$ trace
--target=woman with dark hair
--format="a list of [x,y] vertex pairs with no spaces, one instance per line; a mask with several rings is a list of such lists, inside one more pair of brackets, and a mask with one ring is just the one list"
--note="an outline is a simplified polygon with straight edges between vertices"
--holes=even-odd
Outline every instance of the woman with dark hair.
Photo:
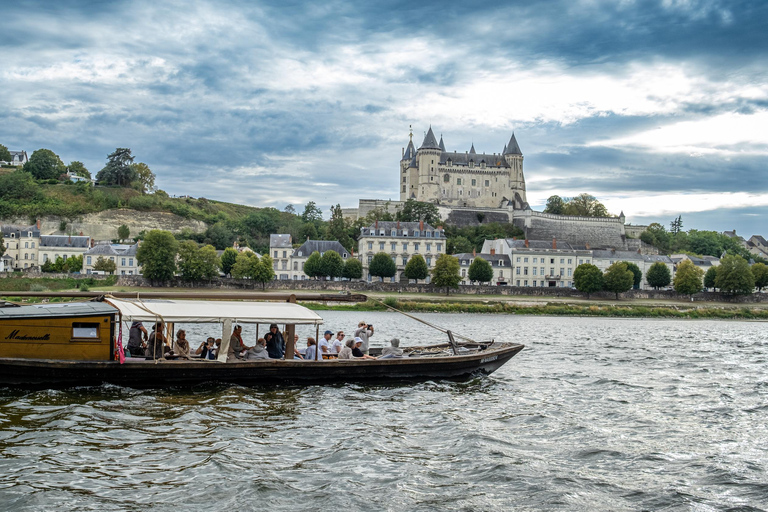
[[166,340],[163,334],[164,326],[163,322],[158,322],[152,326],[152,333],[150,334],[147,342],[147,346],[145,354],[146,358],[151,359],[162,359],[164,355],[165,344]]
[[269,331],[265,336],[265,339],[267,343],[267,350],[270,358],[275,359],[283,359],[285,352],[285,342],[277,324],[271,324]]

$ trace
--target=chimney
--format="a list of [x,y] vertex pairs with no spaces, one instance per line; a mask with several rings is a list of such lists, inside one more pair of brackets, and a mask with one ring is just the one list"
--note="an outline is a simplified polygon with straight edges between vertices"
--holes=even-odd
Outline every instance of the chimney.
[[556,239],[557,238],[553,237],[552,246],[553,249],[557,249],[557,244]]
[[79,236],[83,236],[83,231],[80,231],[79,234]]
[[419,223],[419,227],[420,231],[423,231],[424,229],[424,224],[423,220],[420,220]]
[[585,243],[585,246],[586,250],[590,250],[590,245],[589,243]]
[[71,233],[68,237],[68,245],[72,246],[71,245]]
[[400,230],[400,221],[397,221],[396,229]]
[[375,229],[378,230],[378,219],[376,219],[375,224]]
[[511,238],[514,240],[512,241],[516,241],[516,237]]
[[95,241],[92,237],[90,240],[90,247],[93,248],[95,244]]
[[529,240],[527,239],[525,239],[525,247],[528,248],[529,246]]
[[36,221],[36,226],[39,231],[41,227],[41,222],[39,218]]
[[402,147],[402,157],[404,157],[404,147]]
[[495,248],[491,248],[490,250],[490,254],[493,255],[495,255],[495,250],[496,252]]
[[473,257],[477,256],[476,255],[476,251],[474,247],[473,249]]

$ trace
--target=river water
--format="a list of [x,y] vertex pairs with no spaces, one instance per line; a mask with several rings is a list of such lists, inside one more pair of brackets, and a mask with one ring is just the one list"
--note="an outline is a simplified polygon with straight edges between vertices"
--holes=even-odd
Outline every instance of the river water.
[[[211,384],[191,390],[144,391],[110,386],[34,392],[0,388],[0,510],[361,510],[768,510],[768,324],[742,322],[529,317],[524,316],[424,314],[425,319],[479,339],[519,340],[528,347],[492,376],[463,383],[443,382],[380,386],[346,385],[248,388]],[[378,343],[391,336],[420,341],[434,337],[425,326],[393,314],[325,312],[326,326],[349,333],[361,318],[375,325]],[[192,346],[207,333],[189,325]],[[243,337],[255,334],[247,325]]]

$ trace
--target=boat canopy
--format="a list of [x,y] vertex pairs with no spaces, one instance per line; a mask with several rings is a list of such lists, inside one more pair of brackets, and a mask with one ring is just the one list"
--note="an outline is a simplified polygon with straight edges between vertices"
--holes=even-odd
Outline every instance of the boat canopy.
[[118,299],[110,297],[104,300],[121,311],[123,321],[132,321],[153,322],[161,319],[166,322],[179,323],[222,323],[228,320],[237,323],[248,323],[314,325],[323,324],[323,319],[315,312],[298,304],[285,302],[265,302],[190,300],[162,300]]

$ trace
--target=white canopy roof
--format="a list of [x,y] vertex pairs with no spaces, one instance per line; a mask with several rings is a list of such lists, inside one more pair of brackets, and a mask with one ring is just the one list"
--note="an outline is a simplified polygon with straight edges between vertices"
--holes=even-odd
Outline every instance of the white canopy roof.
[[193,300],[149,300],[107,298],[105,301],[121,311],[123,321],[132,321],[153,322],[161,318],[166,322],[185,323],[219,323],[229,320],[236,323],[293,324],[304,324],[319,325],[323,323],[323,319],[313,311],[297,304],[284,302],[264,302]]

